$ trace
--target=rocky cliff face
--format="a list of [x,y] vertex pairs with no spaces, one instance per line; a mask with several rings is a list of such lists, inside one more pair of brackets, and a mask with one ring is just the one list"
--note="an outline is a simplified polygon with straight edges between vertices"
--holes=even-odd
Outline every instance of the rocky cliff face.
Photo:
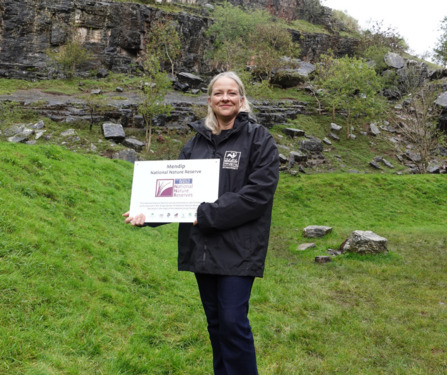
[[104,67],[115,72],[131,72],[137,68],[145,49],[145,37],[154,21],[164,18],[168,18],[177,24],[177,28],[182,38],[182,54],[178,62],[178,67],[182,66],[191,71],[203,71],[207,68],[202,57],[205,50],[210,47],[210,41],[203,35],[212,20],[205,17],[198,17],[185,14],[167,14],[158,9],[138,4],[85,0],[0,0],[0,76],[8,76],[14,78],[52,78],[55,73],[45,52],[49,48],[54,49],[66,42],[67,30],[74,29],[78,36],[94,54],[94,59],[87,65],[81,68],[84,72],[94,68]]
[[[95,57],[76,73],[81,76],[88,75],[89,70],[103,68],[122,73],[134,73],[138,68],[145,50],[146,37],[155,21],[162,19],[168,19],[175,23],[182,38],[182,55],[176,62],[176,68],[192,72],[203,73],[211,69],[204,56],[204,52],[211,47],[211,40],[205,37],[205,32],[212,22],[211,18],[184,14],[167,14],[159,9],[139,4],[92,0],[0,0],[0,77],[6,77],[24,79],[49,79],[58,77],[58,73],[45,53],[49,49],[56,49],[66,42],[68,31],[73,30]],[[302,52],[302,59],[312,61],[330,48],[339,56],[352,53],[356,44],[355,40],[334,35],[318,34],[302,34],[296,31],[291,31],[296,42],[300,44]],[[285,17],[295,18],[294,5],[304,0],[259,0],[255,3],[261,6],[274,6]]]

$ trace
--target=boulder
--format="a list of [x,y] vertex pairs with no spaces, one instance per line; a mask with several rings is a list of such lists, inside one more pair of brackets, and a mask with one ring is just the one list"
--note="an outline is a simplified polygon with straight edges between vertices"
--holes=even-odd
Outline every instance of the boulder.
[[356,139],[356,135],[352,134],[350,134],[350,139],[356,140],[354,139]]
[[[295,69],[279,69],[273,78],[273,83],[277,84],[284,88],[294,87],[306,81],[309,76],[315,71],[315,65],[308,62],[298,61],[299,68]],[[295,59],[292,60],[296,61]]]
[[116,87],[116,92],[122,93],[124,90],[122,87]]
[[369,163],[373,168],[378,169],[380,170],[381,168],[379,164],[378,165],[377,161],[373,160]]
[[441,156],[447,157],[447,148],[443,146],[438,146],[438,149]]
[[209,10],[213,11],[214,10],[214,6],[211,4],[207,3],[203,6]]
[[37,123],[29,127],[32,129],[36,129],[37,130],[41,129],[45,127],[45,125],[44,120],[43,122],[42,120]]
[[332,145],[332,143],[326,136],[323,140],[324,143],[328,145]]
[[203,79],[197,76],[190,73],[178,73],[177,76],[178,81],[182,84],[188,84],[190,88],[198,89],[202,86],[204,82]]
[[340,141],[340,139],[336,134],[332,133],[330,133],[329,136],[330,137],[335,140]]
[[324,237],[327,234],[332,232],[332,227],[322,226],[312,225],[305,228],[304,227],[303,233],[303,237],[312,238]]
[[101,68],[99,68],[97,74],[97,78],[105,78],[109,75],[109,71],[107,69]]
[[190,85],[186,83],[182,83],[178,81],[176,81],[174,85],[174,90],[179,91],[186,92],[190,89]]
[[395,53],[389,52],[384,56],[384,60],[387,66],[397,69],[400,69],[404,67],[405,66],[405,62],[403,58],[399,55]]
[[90,94],[93,95],[100,95],[102,91],[100,90],[102,89],[95,89],[91,90]]
[[145,143],[138,140],[134,138],[125,138],[122,143],[123,146],[128,147],[133,149],[137,152],[141,152],[142,148],[144,147]]
[[347,252],[361,254],[384,254],[388,253],[387,244],[388,240],[376,234],[371,231],[363,231],[357,230],[353,231],[348,239],[342,246],[342,251]]
[[69,129],[65,131],[60,134],[62,137],[73,136],[75,133],[74,129]]
[[342,126],[340,126],[334,123],[331,123],[330,126],[330,131],[333,132],[339,132],[342,128]]
[[282,133],[283,133],[292,137],[292,138],[296,136],[299,137],[299,136],[303,136],[305,135],[305,131],[299,129],[289,128],[284,128],[283,130],[282,128]]
[[373,134],[375,136],[379,135],[381,133],[379,129],[375,123],[371,123],[370,126],[370,130],[371,134]]
[[299,165],[299,172],[303,173],[307,173],[306,172],[304,168],[302,165]]
[[327,263],[332,261],[332,258],[329,256],[316,256],[315,258],[315,262],[318,263]]
[[430,163],[427,168],[427,172],[432,174],[436,174],[440,173],[441,166],[438,164],[434,163]]
[[200,93],[200,89],[192,89],[191,92],[191,94],[196,95]]
[[447,108],[447,92],[443,92],[443,93],[439,95],[435,102],[438,105],[442,107]]
[[119,142],[123,140],[125,137],[125,133],[122,125],[120,124],[113,123],[109,122],[107,122],[102,124],[102,130],[104,137],[104,138],[114,140]]
[[389,168],[394,169],[394,165],[385,159],[384,160],[383,158],[382,163]]
[[7,138],[8,142],[17,143],[25,142],[27,141],[29,137],[24,136],[20,135],[17,135]]
[[397,89],[387,88],[389,89],[384,89],[381,94],[389,100],[398,100],[400,99],[402,95],[400,91],[396,88]]
[[24,124],[18,124],[4,130],[4,134],[2,134],[6,137],[8,137],[16,135],[20,133],[26,128]]
[[281,164],[285,164],[288,160],[283,154],[279,154],[279,160]]
[[322,152],[323,150],[323,145],[321,141],[316,139],[307,139],[300,141],[298,144],[300,149],[311,151]]
[[289,153],[289,164],[292,160],[293,163],[298,162],[303,162],[307,161],[308,156],[304,154],[299,151],[293,151]]
[[316,244],[314,243],[303,243],[298,246],[296,250],[300,251],[304,251],[309,249],[311,248],[315,248],[316,246]]
[[138,157],[136,151],[132,149],[125,149],[127,150],[122,150],[113,154],[112,157],[112,159],[118,159],[126,161],[133,163],[138,160]]
[[410,160],[416,163],[421,161],[422,159],[420,153],[415,153],[410,151],[406,151],[405,154],[406,157]]

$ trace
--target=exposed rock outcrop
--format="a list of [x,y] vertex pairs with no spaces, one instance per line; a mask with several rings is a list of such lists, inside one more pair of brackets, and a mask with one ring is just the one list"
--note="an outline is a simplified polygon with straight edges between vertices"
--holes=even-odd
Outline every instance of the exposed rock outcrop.
[[[155,21],[168,19],[175,24],[182,40],[182,51],[180,56],[175,62],[176,71],[199,73],[210,72],[211,68],[203,53],[212,46],[212,38],[205,37],[205,32],[213,22],[211,18],[183,13],[167,13],[159,9],[141,4],[90,0],[0,0],[0,77],[5,77],[32,80],[62,77],[56,66],[51,62],[46,53],[47,49],[56,50],[66,43],[69,32],[73,31],[83,43],[92,53],[93,59],[77,69],[75,75],[88,77],[91,70],[106,69],[114,72],[134,74],[142,70],[141,62],[145,51],[146,37]],[[338,34],[311,34],[290,30],[294,41],[300,45],[302,60],[313,61],[321,54],[332,48],[336,56],[351,55],[357,43],[355,39],[342,37]],[[242,4],[255,3],[260,7],[265,7],[281,17],[288,19],[300,18],[295,8],[305,0],[286,0],[252,1],[241,1]],[[100,76],[104,76],[105,72],[101,70]]]

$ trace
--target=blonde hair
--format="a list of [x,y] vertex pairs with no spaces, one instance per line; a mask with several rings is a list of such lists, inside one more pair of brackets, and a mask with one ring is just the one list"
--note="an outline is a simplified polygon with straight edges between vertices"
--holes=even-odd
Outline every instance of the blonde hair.
[[[208,87],[208,98],[211,98],[213,87],[217,80],[223,77],[227,77],[233,79],[238,85],[239,89],[240,101],[243,100],[243,102],[239,112],[246,112],[253,117],[253,113],[251,108],[251,104],[246,97],[244,84],[243,83],[237,74],[231,71],[227,71],[219,74],[212,79]],[[206,128],[210,129],[213,134],[220,134],[221,130],[219,126],[217,118],[212,108],[208,101],[208,112],[204,122]]]

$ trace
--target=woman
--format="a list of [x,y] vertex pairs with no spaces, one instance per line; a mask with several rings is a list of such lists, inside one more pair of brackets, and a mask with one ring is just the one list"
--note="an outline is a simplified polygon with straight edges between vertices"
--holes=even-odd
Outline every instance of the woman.
[[[208,89],[208,114],[204,122],[200,121],[188,125],[198,132],[184,147],[178,159],[199,159],[220,158],[219,199],[213,203],[202,203],[197,209],[197,220],[192,224],[179,224],[178,251],[178,270],[194,272],[208,323],[208,329],[212,346],[214,371],[215,375],[240,374],[247,375],[258,374],[253,337],[248,318],[249,300],[254,278],[263,276],[266,253],[268,244],[273,198],[279,175],[279,161],[277,147],[269,132],[249,117],[251,111],[241,79],[234,72],[225,72],[213,78]],[[125,222],[140,226],[144,225],[145,217],[141,215],[131,218],[127,212]]]

